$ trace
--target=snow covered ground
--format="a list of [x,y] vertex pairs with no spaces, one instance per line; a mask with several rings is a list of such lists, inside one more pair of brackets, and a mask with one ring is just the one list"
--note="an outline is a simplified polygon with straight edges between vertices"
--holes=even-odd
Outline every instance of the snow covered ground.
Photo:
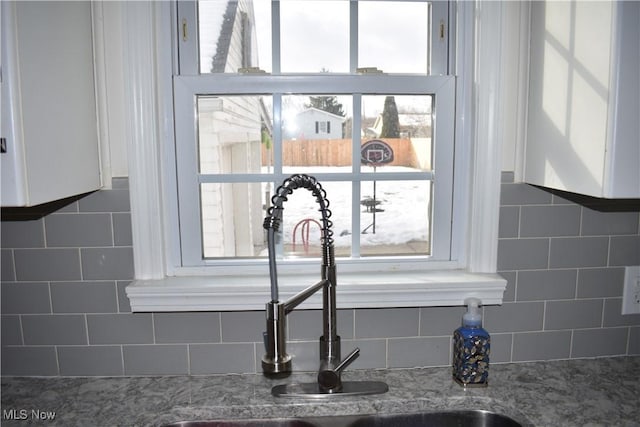
[[[382,202],[377,206],[384,211],[376,213],[375,235],[372,227],[368,227],[367,233],[359,233],[361,246],[400,245],[412,242],[429,240],[428,217],[431,188],[431,181],[376,181],[376,200]],[[332,213],[335,247],[351,247],[352,211],[352,182],[321,181],[322,186],[326,191]],[[282,230],[283,243],[292,243],[295,224],[306,218],[320,219],[317,205],[310,191],[296,190],[284,205],[284,218]],[[290,167],[284,169],[286,173],[304,173],[311,175],[320,172],[344,172],[345,168]],[[358,204],[357,208],[360,215],[360,232],[371,225],[373,220],[373,214],[367,211],[366,207]],[[361,182],[360,199],[373,198],[373,182]],[[318,226],[312,225],[309,241],[311,245],[318,244],[320,237]],[[378,171],[414,171],[408,168],[388,166],[378,168]],[[296,235],[296,242],[301,243],[300,228]]]

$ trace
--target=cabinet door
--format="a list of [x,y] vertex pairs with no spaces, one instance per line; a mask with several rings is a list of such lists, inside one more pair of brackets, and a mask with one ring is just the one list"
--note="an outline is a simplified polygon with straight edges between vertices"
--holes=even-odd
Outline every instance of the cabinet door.
[[525,181],[537,185],[598,197],[640,197],[638,125],[640,114],[638,107],[638,58],[640,54],[638,35],[638,2],[531,2],[531,44],[527,142],[525,153]]
[[93,59],[91,3],[87,1],[73,2],[44,2],[2,2],[2,22],[3,68],[7,76],[2,93],[3,103],[2,132],[6,135],[7,153],[2,154],[2,206],[30,206],[87,192],[100,188],[100,169],[95,94]]
[[640,2],[634,1],[617,2],[618,25],[616,25],[614,37],[616,41],[612,55],[614,59],[612,91],[613,98],[612,103],[613,107],[610,112],[610,138],[611,144],[607,147],[608,163],[609,168],[605,172],[605,188],[604,193],[616,198],[640,198]]

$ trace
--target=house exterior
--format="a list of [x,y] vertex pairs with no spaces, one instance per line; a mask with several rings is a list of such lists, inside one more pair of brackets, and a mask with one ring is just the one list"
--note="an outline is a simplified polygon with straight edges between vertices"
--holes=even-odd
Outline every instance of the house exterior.
[[[263,125],[270,124],[271,120],[259,96],[229,96],[225,97],[198,97],[198,136],[200,169],[202,173],[220,174],[235,173],[261,173],[261,130]],[[203,257],[255,256],[264,246],[264,237],[262,222],[264,215],[261,185],[257,183],[208,183],[201,186]],[[254,13],[252,3],[245,0],[223,2],[206,2],[201,4],[202,12],[209,15],[212,28],[209,40],[202,40],[208,51],[201,60],[205,65],[203,72],[222,73],[236,73],[238,68],[256,66]]]
[[313,140],[322,139],[339,139],[343,138],[343,125],[346,119],[344,117],[337,115],[312,107],[310,107],[296,115],[294,121],[284,125],[284,139],[294,140],[295,139]]
[[[431,137],[431,129],[432,119],[431,115],[420,112],[416,113],[410,112],[399,112],[398,117],[400,125],[401,135],[403,137],[408,137],[412,138],[416,137],[429,138]],[[383,120],[382,114],[379,114],[376,118],[372,126],[367,128],[363,131],[362,136],[367,137],[379,138],[382,132]]]

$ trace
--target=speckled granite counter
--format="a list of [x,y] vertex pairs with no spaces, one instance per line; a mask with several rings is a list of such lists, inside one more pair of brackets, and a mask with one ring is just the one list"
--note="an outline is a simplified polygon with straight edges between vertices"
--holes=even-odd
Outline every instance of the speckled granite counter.
[[[266,418],[333,415],[411,412],[446,409],[487,409],[517,417],[524,417],[534,426],[640,426],[640,356],[598,359],[492,365],[489,388],[464,390],[451,380],[449,368],[402,369],[367,371],[352,371],[344,374],[344,380],[380,380],[388,383],[391,391],[382,395],[345,398],[319,402],[305,400],[274,398],[270,395],[270,388],[277,383],[297,381],[313,381],[314,374],[299,374],[285,380],[272,381],[258,375],[250,375],[99,378],[2,378],[2,425],[23,425],[27,422],[68,426],[158,425],[181,420],[235,418]],[[32,410],[41,412],[41,418],[54,411],[54,420],[40,421]]]

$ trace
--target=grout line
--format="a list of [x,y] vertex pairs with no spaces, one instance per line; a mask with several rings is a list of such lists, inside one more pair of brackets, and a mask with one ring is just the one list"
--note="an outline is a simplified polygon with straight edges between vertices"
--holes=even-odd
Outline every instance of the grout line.
[[83,314],[83,315],[85,327],[86,340],[86,344],[87,346],[91,344],[89,334],[88,317],[86,313]]
[[515,337],[516,334],[513,332],[509,335],[511,335],[511,341],[509,358],[509,362],[513,362],[514,347]]
[[190,356],[191,344],[187,343],[186,345],[187,355],[186,353],[187,359],[187,372],[190,376],[191,374],[191,358]]
[[116,305],[116,313],[120,313],[121,311],[119,294],[118,285],[118,280],[114,280],[115,291]]
[[19,322],[19,326],[21,346],[25,346],[24,332],[22,318],[23,314],[19,314],[18,317]]
[[356,309],[352,309],[353,314],[352,319],[352,336],[354,340],[357,338],[356,335],[356,314],[357,310]]
[[109,212],[108,214],[110,218],[111,232],[111,247],[116,247],[115,240],[115,228],[113,212]]
[[58,351],[58,345],[54,345],[53,348],[54,348],[55,362],[56,363],[57,375],[59,376],[61,375],[59,358]]
[[223,343],[223,332],[222,317],[222,313],[220,312],[218,312],[219,330],[219,343]]
[[54,314],[52,298],[52,288],[50,280],[49,282],[47,282],[48,297],[49,303],[49,309],[51,314]]
[[11,248],[13,249],[10,249],[11,257],[11,261],[13,269],[13,276],[12,278],[14,282],[18,282],[18,278],[16,265],[16,261],[15,248]]
[[43,234],[43,248],[48,248],[47,236],[46,229],[45,218],[42,218],[42,223],[41,230]]
[[385,338],[385,368],[388,369],[389,369],[390,366],[389,361],[389,338]]
[[152,332],[152,336],[153,340],[152,344],[157,344],[156,338],[155,321],[155,312],[152,312],[151,314]]
[[584,207],[577,205],[580,206],[580,216],[578,226],[579,224],[578,235],[578,236],[582,237],[583,235],[583,221],[584,211]]
[[548,247],[547,256],[547,266],[546,270],[551,270],[550,263],[551,265],[551,247],[552,237],[548,237],[550,238],[547,238]]
[[573,359],[573,347],[574,335],[575,329],[571,329],[570,332],[571,332],[570,334],[569,353],[569,359]]
[[631,333],[633,326],[629,326],[627,332],[627,337],[625,349],[625,353],[626,355],[630,355],[630,349],[631,337]]
[[119,346],[120,350],[121,361],[122,375],[125,375],[125,371],[124,354],[124,348],[123,350],[124,345],[120,344]]
[[83,282],[85,281],[84,276],[83,266],[82,261],[82,249],[78,247],[79,248],[76,248],[78,252],[78,258],[80,270],[80,281]]
[[257,342],[253,342],[253,363],[252,365],[254,373],[256,373],[257,374],[259,370],[258,367],[258,351],[259,345]]

